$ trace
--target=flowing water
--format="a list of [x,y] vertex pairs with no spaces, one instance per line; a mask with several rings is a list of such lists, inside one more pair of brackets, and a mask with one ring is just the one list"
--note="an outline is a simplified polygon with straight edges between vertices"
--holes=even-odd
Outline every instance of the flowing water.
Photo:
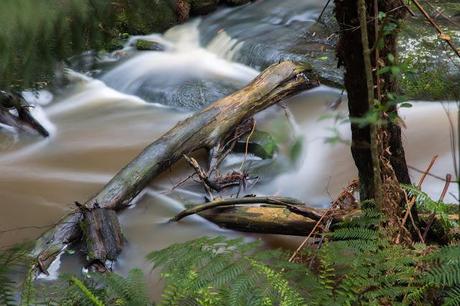
[[[225,9],[203,19],[198,19],[172,29],[163,35],[154,34],[143,38],[158,41],[166,46],[165,52],[146,51],[138,52],[129,46],[137,37],[133,37],[123,50],[101,60],[100,68],[89,77],[69,70],[70,84],[53,93],[42,91],[37,95],[26,93],[28,100],[38,104],[34,112],[52,132],[50,139],[38,139],[17,134],[7,129],[1,129],[0,182],[0,247],[34,239],[74,207],[74,201],[82,202],[102,188],[113,175],[147,145],[194,111],[250,82],[267,62],[276,62],[286,51],[282,42],[261,45],[260,41],[271,33],[299,34],[301,28],[312,24],[321,7],[319,1],[287,1],[281,5],[278,0],[256,2],[248,7]],[[340,113],[346,114],[346,97],[336,110],[329,107],[341,97],[341,91],[324,86],[286,101],[287,108],[275,106],[256,116],[257,127],[272,134],[279,144],[279,151],[273,160],[262,160],[254,156],[245,161],[244,169],[261,177],[248,193],[294,196],[314,206],[326,206],[356,174],[348,145],[350,134],[347,124],[337,124],[333,117]],[[135,201],[136,205],[122,213],[120,218],[128,244],[113,268],[123,273],[134,267],[149,267],[144,258],[148,252],[205,235],[242,236],[238,233],[221,229],[199,217],[191,217],[176,224],[165,224],[168,219],[184,208],[184,203],[202,203],[204,194],[199,184],[191,180],[178,184],[192,172],[185,164],[180,162],[153,181]],[[413,169],[424,169],[434,155],[440,156],[431,173],[440,177],[455,172],[451,142],[451,124],[457,127],[456,106],[453,102],[439,103],[416,102],[413,108],[401,112],[407,127],[403,130],[408,162]],[[260,238],[269,246],[294,246],[299,238],[284,239],[278,236],[244,235],[248,239]],[[80,263],[72,256],[65,254],[52,266],[52,270],[77,271]],[[424,183],[424,190],[436,198],[442,190],[443,181],[430,175]],[[239,169],[244,158],[236,153],[226,161],[225,169]],[[455,202],[458,197],[458,187],[453,184],[447,197],[448,201]],[[332,144],[324,140],[338,135],[343,140]],[[411,171],[414,181],[420,176],[416,171]],[[158,297],[159,287],[154,285],[154,296]],[[204,160],[204,152],[198,152],[196,156]]]

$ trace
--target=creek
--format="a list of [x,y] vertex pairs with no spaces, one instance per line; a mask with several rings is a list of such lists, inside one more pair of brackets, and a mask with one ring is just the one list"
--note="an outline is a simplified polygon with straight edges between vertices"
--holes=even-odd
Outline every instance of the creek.
[[[145,147],[177,123],[202,107],[244,86],[269,64],[284,59],[300,59],[298,50],[293,50],[293,43],[302,36],[303,30],[313,25],[322,8],[320,1],[267,0],[240,7],[222,9],[210,15],[173,28],[165,33],[131,38],[124,49],[100,59],[97,69],[90,75],[68,70],[69,84],[58,90],[27,94],[28,101],[36,104],[35,115],[52,131],[50,139],[39,139],[16,134],[7,130],[0,134],[0,196],[2,208],[0,216],[0,248],[36,238],[74,207],[74,201],[83,202],[103,187],[114,174]],[[257,129],[271,134],[279,147],[273,159],[263,160],[251,154],[247,159],[241,154],[233,154],[225,161],[224,170],[243,170],[261,179],[248,184],[248,190],[241,192],[262,195],[279,195],[296,197],[314,206],[325,208],[357,174],[349,148],[350,134],[348,124],[335,121],[337,114],[346,115],[346,98],[338,89],[323,86],[313,91],[301,94],[256,116]],[[243,236],[247,239],[262,239],[267,247],[295,247],[300,238],[271,235],[247,235],[221,229],[196,215],[174,224],[166,224],[167,220],[183,209],[185,204],[204,202],[204,194],[200,183],[190,180],[180,184],[193,170],[182,161],[154,180],[150,185],[120,217],[127,244],[119,260],[113,266],[114,270],[123,273],[134,267],[142,267],[149,271],[150,264],[145,261],[145,255],[152,251],[205,235]],[[442,178],[448,173],[455,174],[451,142],[457,130],[457,111],[455,102],[433,103],[416,101],[413,108],[400,110],[406,126],[402,131],[410,169],[425,169],[434,155],[440,156],[431,173]],[[56,272],[76,272],[80,266],[80,260],[65,252],[52,266],[50,279],[56,276]],[[136,51],[132,44],[139,38],[161,42],[166,51]],[[422,189],[437,199],[445,182],[429,175]],[[459,196],[457,184],[451,184],[446,201],[454,203]],[[412,180],[417,181],[420,175],[416,170],[411,170]],[[340,71],[331,71],[332,78],[340,79]],[[153,295],[158,298],[160,286],[154,286]],[[204,151],[195,155],[204,163]],[[154,272],[150,276],[155,283],[159,276]]]

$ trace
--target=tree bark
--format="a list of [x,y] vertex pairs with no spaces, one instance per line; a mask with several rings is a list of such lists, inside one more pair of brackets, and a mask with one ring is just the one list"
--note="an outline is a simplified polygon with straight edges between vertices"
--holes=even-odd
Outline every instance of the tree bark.
[[[243,206],[236,206],[232,207],[222,207],[204,211],[197,214],[223,228],[244,232],[268,234],[279,234],[299,236],[307,236],[315,226],[318,220],[307,217],[283,207],[259,206],[253,206],[249,207]],[[338,222],[354,218],[360,214],[360,210],[352,210],[341,216],[335,216],[332,221],[332,226]],[[321,214],[323,214],[328,210],[316,209]],[[299,207],[301,210],[303,207]]]
[[[36,132],[44,137],[48,137],[49,133],[31,114],[29,110],[32,106],[28,104],[20,94],[5,92],[0,90],[0,123],[2,123],[12,127],[20,131],[31,133]],[[10,110],[15,110],[17,114],[13,114]]]
[[[345,65],[345,86],[347,90],[349,101],[349,112],[351,118],[363,118],[369,111],[369,97],[366,82],[362,80],[366,73],[365,69],[358,12],[358,2],[354,0],[335,0],[336,7],[335,12],[340,28],[340,38],[337,48],[339,63]],[[397,30],[383,36],[383,46],[375,48],[379,35],[376,31],[375,21],[379,11],[385,12],[389,21],[398,25],[400,20],[405,14],[405,7],[401,0],[373,0],[367,2],[367,26],[369,41],[369,49],[378,50],[378,56],[372,57],[372,66],[375,70],[374,75],[376,90],[376,97],[380,102],[388,107],[387,113],[397,114],[397,106],[389,103],[386,93],[398,93],[396,78],[390,74],[377,75],[378,62],[388,66],[394,65],[387,59],[390,54],[397,59]],[[370,129],[369,125],[363,127],[356,123],[351,123],[352,141],[351,151],[359,172],[360,186],[360,196],[362,200],[373,198],[375,191],[373,179],[374,173],[372,165],[372,158],[370,148]],[[405,184],[411,184],[406,163],[404,151],[401,140],[401,128],[389,119],[382,128],[388,135],[387,144],[391,152],[390,161],[398,181]]]
[[254,205],[269,204],[282,207],[293,213],[315,220],[319,220],[322,216],[323,212],[320,210],[306,206],[303,202],[293,198],[276,196],[269,196],[267,197],[244,197],[240,198],[218,199],[201,205],[197,205],[189,209],[183,211],[170,220],[170,222],[176,222],[190,215],[197,214],[209,209],[226,207],[238,205]]
[[[241,123],[256,113],[278,102],[283,99],[319,85],[316,75],[309,65],[290,62],[283,62],[269,67],[247,86],[231,95],[217,101],[206,108],[181,122],[147,147],[133,160],[115,175],[113,179],[97,194],[89,199],[84,205],[64,218],[57,226],[46,233],[38,240],[33,253],[37,258],[40,269],[44,271],[53,260],[67,244],[81,237],[81,232],[78,225],[84,220],[85,211],[90,211],[94,209],[108,209],[117,210],[125,208],[154,177],[169,167],[183,156],[201,148],[211,148],[221,140],[225,139],[230,132]],[[91,239],[93,230],[97,230],[103,234],[99,240],[104,241],[106,235],[118,237],[118,233],[113,233],[97,227],[90,227],[90,232],[86,232],[85,237]],[[96,256],[91,259],[103,262],[107,259],[106,252],[101,252]],[[101,222],[100,226],[105,228],[106,224]],[[113,226],[112,230],[117,230],[117,226]]]

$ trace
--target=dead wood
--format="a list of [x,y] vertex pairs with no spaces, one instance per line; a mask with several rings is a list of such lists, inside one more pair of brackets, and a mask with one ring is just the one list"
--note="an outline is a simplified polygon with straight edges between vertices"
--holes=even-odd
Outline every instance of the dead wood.
[[315,220],[319,220],[323,214],[322,210],[309,207],[302,202],[296,199],[287,197],[272,196],[266,197],[254,197],[249,197],[236,198],[222,199],[218,199],[214,201],[200,205],[195,206],[189,209],[183,211],[170,220],[170,222],[176,222],[188,216],[202,212],[214,208],[241,205],[265,205],[269,204],[273,206],[279,206],[288,210],[293,213]]
[[[183,156],[201,148],[211,148],[223,140],[240,124],[258,112],[304,90],[319,86],[316,76],[309,65],[290,62],[282,62],[269,67],[247,86],[231,95],[221,99],[179,123],[150,145],[127,165],[116,174],[99,193],[89,199],[82,207],[84,211],[90,211],[94,209],[104,209],[119,210],[127,207],[130,203],[145,187],[153,178],[169,167]],[[86,215],[77,209],[66,217],[55,227],[47,232],[38,240],[33,253],[37,257],[38,265],[42,271],[46,271],[48,266],[67,244],[81,237],[79,225]],[[118,225],[112,226],[101,220],[100,227],[91,226],[85,234],[86,241],[91,241],[95,230],[106,231],[105,227],[110,226],[113,231],[119,231]],[[91,259],[106,262],[108,252],[103,252],[93,255]],[[119,237],[121,233],[113,233],[114,239]],[[94,215],[90,216],[100,218]]]
[[[223,228],[246,232],[268,234],[279,234],[301,236],[307,236],[311,232],[318,222],[316,212],[322,215],[328,210],[315,210],[315,219],[310,218],[293,211],[285,207],[268,206],[235,206],[219,207],[209,210],[202,211],[197,214]],[[360,214],[360,210],[354,209],[340,216],[336,214],[333,219],[332,226],[341,220],[347,220],[355,217]]]

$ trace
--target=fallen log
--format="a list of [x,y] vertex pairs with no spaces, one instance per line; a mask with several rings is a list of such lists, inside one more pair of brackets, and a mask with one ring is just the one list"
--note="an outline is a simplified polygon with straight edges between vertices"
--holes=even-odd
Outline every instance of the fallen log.
[[[198,215],[223,228],[244,232],[267,234],[278,234],[300,236],[307,236],[315,226],[318,221],[291,211],[285,207],[263,206],[234,206],[232,207],[221,207],[199,212]],[[343,217],[345,218],[355,216],[358,212],[353,211]],[[327,210],[317,210],[320,212]]]
[[194,206],[188,209],[182,211],[170,220],[170,222],[177,222],[190,215],[197,214],[221,227],[244,232],[272,234],[280,234],[304,236],[309,234],[318,222],[323,219],[325,214],[331,221],[332,225],[342,221],[351,219],[359,215],[361,211],[358,209],[336,210],[313,208],[294,198],[277,196],[259,197],[250,197],[219,199],[203,204]]
[[[310,218],[292,210],[286,207],[267,205],[262,203],[257,206],[238,205],[217,207],[207,210],[202,210],[196,213],[209,221],[223,228],[237,231],[264,234],[277,234],[299,236],[307,236],[315,226],[318,221],[316,217]],[[362,212],[357,208],[346,211],[332,211],[331,229],[339,222],[353,219],[360,216]],[[452,221],[458,221],[458,214],[449,214],[448,219]],[[325,213],[328,209],[315,209],[315,213]],[[421,219],[428,219],[430,214],[420,214]],[[451,235],[460,236],[458,232],[452,231]],[[304,209],[303,205],[300,209]],[[312,208],[306,207],[308,210]],[[438,224],[441,221],[437,220]]]
[[[31,133],[34,131],[45,137],[49,137],[49,132],[34,118],[30,112],[30,108],[33,107],[27,103],[21,95],[0,91],[0,122],[6,125],[14,128],[20,131]],[[16,111],[16,114],[15,114],[11,111]]]
[[279,206],[286,209],[291,212],[308,218],[316,221],[320,219],[324,213],[321,209],[317,209],[306,206],[303,202],[293,198],[276,196],[261,197],[257,197],[252,197],[233,198],[225,199],[218,199],[201,205],[197,205],[189,209],[183,211],[170,220],[170,222],[176,222],[186,217],[194,214],[198,214],[206,210],[217,208],[239,205],[255,205],[270,204],[275,206]]
[[[270,66],[247,86],[231,95],[217,101],[201,111],[182,121],[146,148],[133,160],[115,175],[99,193],[89,199],[81,208],[74,211],[62,220],[58,225],[47,232],[38,240],[32,254],[37,257],[37,265],[43,273],[50,264],[67,244],[81,237],[80,224],[85,219],[82,211],[90,211],[96,208],[116,210],[125,208],[154,177],[169,167],[183,156],[201,148],[211,148],[220,141],[226,138],[233,129],[256,113],[288,97],[296,94],[303,90],[310,89],[318,86],[317,76],[309,65],[290,62],[284,62]],[[112,254],[110,250],[100,251],[91,259],[104,263],[108,258],[104,254]],[[93,226],[91,230],[98,230],[100,240],[104,241],[107,231]],[[87,232],[84,238],[89,239],[92,234]],[[119,237],[118,233],[109,233],[114,237]],[[117,226],[113,226],[111,230],[117,230]],[[105,227],[105,222],[99,225]]]

